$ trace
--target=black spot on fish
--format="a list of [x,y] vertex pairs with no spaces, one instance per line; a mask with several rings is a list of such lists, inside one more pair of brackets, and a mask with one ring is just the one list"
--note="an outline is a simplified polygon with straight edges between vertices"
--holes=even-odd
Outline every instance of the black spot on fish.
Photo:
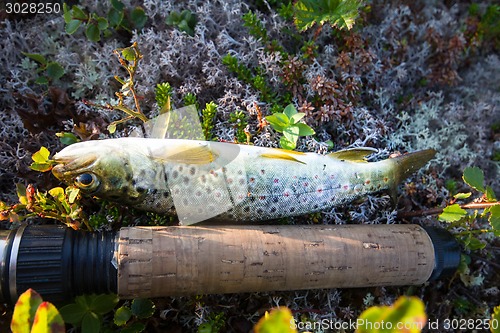
[[249,196],[249,201],[251,202],[255,202],[256,198],[255,196]]
[[166,192],[163,192],[163,197],[168,198],[170,195],[168,191],[164,191]]
[[316,205],[313,205],[313,209],[316,209],[314,210],[318,209],[319,205],[318,207],[318,204],[314,204]]
[[263,209],[259,208],[258,208],[256,212],[258,213],[256,214],[262,215],[264,213]]
[[178,168],[179,172],[182,172],[183,170],[183,166],[179,166]]
[[243,171],[242,170],[238,170],[237,174],[238,172],[238,175],[242,175],[243,173]]
[[196,171],[196,168],[195,167],[191,167],[189,171],[190,176],[191,175],[195,175]]
[[141,194],[145,192],[145,188],[141,187],[136,187],[136,191],[139,193],[141,193]]
[[155,195],[156,193],[157,195],[158,190],[157,189],[153,189],[151,192],[151,194]]
[[274,203],[278,203],[279,199],[278,197],[274,196],[272,199],[272,200]]
[[275,207],[271,207],[270,211],[271,213],[275,213],[277,210],[277,208]]
[[245,206],[243,209],[243,210],[245,213],[249,213],[250,211],[250,207],[249,206]]
[[161,207],[161,203],[160,202],[156,202],[155,205],[156,208],[160,208]]
[[295,207],[290,207],[289,212],[293,213],[295,211]]
[[184,177],[183,179],[183,183],[186,184],[190,183],[189,182],[189,178],[188,177]]
[[136,185],[136,181],[134,178],[131,183],[134,187]]
[[173,179],[177,179],[178,177],[178,173],[175,169],[172,173],[172,177]]

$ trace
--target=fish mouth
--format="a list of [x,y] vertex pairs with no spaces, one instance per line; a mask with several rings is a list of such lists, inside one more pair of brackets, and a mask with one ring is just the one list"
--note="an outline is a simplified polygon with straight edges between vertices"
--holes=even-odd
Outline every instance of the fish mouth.
[[80,154],[65,154],[64,150],[54,155],[53,159],[57,164],[52,168],[52,172],[55,177],[60,180],[66,182],[72,182],[75,177],[80,174],[91,170],[93,166],[97,160],[97,154],[88,154],[88,153],[83,156]]

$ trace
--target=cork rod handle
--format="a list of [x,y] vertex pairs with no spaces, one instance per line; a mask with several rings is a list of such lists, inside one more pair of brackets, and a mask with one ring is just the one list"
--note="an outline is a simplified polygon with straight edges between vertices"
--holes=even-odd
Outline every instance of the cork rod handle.
[[418,225],[358,225],[296,226],[234,226],[204,227],[200,226],[176,227],[140,227],[122,228],[117,236],[118,284],[118,293],[121,298],[155,297],[196,294],[251,292],[326,288],[359,287],[421,284],[428,280],[434,270],[436,263],[433,243],[426,231]]

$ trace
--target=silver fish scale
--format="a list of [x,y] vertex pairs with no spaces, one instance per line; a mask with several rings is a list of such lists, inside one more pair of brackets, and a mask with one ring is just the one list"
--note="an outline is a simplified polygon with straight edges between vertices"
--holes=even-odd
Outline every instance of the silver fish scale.
[[[339,172],[325,164],[317,165],[303,165],[290,169],[290,161],[273,160],[269,162],[250,167],[247,163],[247,176],[248,192],[246,198],[236,205],[228,212],[221,217],[233,220],[251,220],[273,219],[287,216],[291,216],[320,211],[350,200],[366,192],[366,188],[362,185],[365,178],[353,170],[353,174]],[[348,181],[353,178],[354,173],[360,180],[352,184]],[[330,166],[335,163],[328,161]]]

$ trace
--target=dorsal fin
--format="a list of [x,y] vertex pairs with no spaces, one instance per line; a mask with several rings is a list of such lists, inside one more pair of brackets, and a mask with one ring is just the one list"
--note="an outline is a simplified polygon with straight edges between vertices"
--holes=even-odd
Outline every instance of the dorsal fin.
[[218,157],[218,154],[212,150],[209,146],[200,146],[196,147],[192,147],[181,149],[179,151],[165,157],[166,161],[172,162],[188,164],[208,164],[215,161]]
[[214,162],[219,157],[219,153],[211,149],[210,145],[204,145],[194,141],[191,143],[187,143],[174,145],[163,150],[157,149],[151,152],[154,159],[172,163],[195,164],[208,164]]
[[329,157],[341,160],[345,160],[353,162],[366,162],[366,156],[379,151],[377,149],[368,147],[358,147],[356,148],[352,148],[338,151],[328,154]]
[[240,149],[237,144],[216,142],[189,140],[184,140],[166,139],[169,144],[167,148],[163,144],[150,151],[151,157],[162,162],[172,163],[193,164],[200,165],[214,163],[214,166],[223,167],[232,161],[238,156]]
[[306,154],[301,152],[291,151],[289,152],[281,149],[269,148],[266,152],[261,154],[260,157],[275,159],[279,159],[291,161],[296,162],[303,164],[307,164],[306,163],[301,161],[292,155],[300,156]]

